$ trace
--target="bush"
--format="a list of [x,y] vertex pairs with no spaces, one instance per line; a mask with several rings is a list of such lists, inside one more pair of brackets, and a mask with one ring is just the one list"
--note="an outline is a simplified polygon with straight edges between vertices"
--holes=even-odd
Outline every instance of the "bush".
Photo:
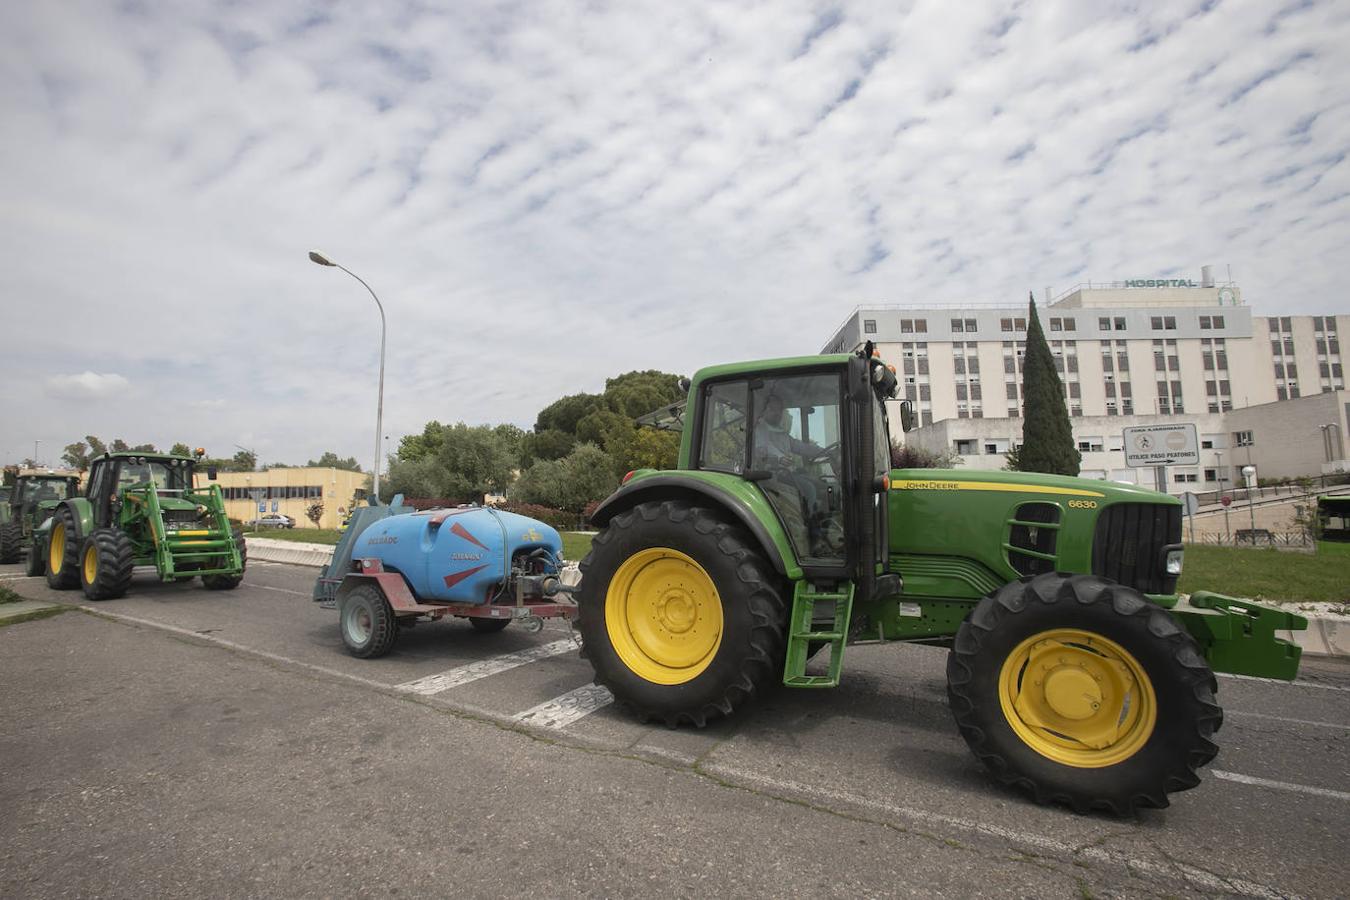
[[948,450],[941,454],[936,454],[925,449],[908,445],[891,445],[891,468],[953,468],[965,462],[954,450]]
[[503,510],[538,520],[558,530],[575,530],[578,523],[578,513],[571,512],[537,504],[514,502],[509,502],[496,507]]

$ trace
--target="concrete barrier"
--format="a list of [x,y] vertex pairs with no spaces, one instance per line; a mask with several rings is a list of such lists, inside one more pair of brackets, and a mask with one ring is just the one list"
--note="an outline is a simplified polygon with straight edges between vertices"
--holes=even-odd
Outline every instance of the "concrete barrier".
[[316,544],[251,537],[247,537],[246,542],[249,559],[313,567],[321,567],[328,564],[332,557],[335,548],[330,545]]
[[1308,625],[1307,630],[1281,633],[1280,636],[1293,641],[1303,648],[1304,654],[1312,656],[1321,656],[1344,657],[1350,656],[1350,617],[1321,613],[1307,613]]

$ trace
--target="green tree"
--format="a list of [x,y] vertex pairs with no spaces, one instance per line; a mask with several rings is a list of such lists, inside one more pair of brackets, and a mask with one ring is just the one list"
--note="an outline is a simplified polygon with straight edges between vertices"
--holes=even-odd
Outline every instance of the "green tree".
[[257,464],[257,458],[254,452],[247,450],[240,450],[234,454],[231,461],[232,465],[231,470],[241,472],[251,472],[256,470]]
[[556,429],[548,428],[541,431],[531,432],[524,435],[521,442],[520,457],[521,465],[527,468],[535,462],[543,460],[554,460],[563,458],[575,447],[577,442],[574,435]]
[[88,469],[90,456],[88,445],[83,441],[78,441],[65,446],[61,459],[72,469],[83,470]]
[[169,452],[173,455],[189,457],[193,455],[193,449],[187,444],[181,442],[177,442],[172,445]]
[[306,467],[314,467],[335,468],[350,471],[362,471],[361,467],[355,457],[340,458],[333,451],[326,451],[316,460],[311,460],[306,463]]
[[[485,493],[503,493],[509,485],[518,466],[518,445],[523,434],[513,426],[469,426],[461,422],[449,427],[430,422],[420,439],[409,444],[407,438],[401,443],[399,456],[391,461],[388,478],[390,495],[400,492],[409,497],[430,497],[480,500]],[[412,453],[410,458],[402,454],[406,447]]]
[[446,427],[437,421],[433,420],[426,424],[421,434],[412,434],[404,436],[401,440],[397,454],[398,458],[405,461],[419,460],[434,454],[440,446],[442,435]]
[[536,433],[548,430],[556,430],[575,436],[578,422],[590,413],[605,406],[604,399],[601,395],[587,394],[577,394],[563,397],[541,410],[537,417],[534,430]]
[[132,449],[122,438],[116,438],[112,442],[108,447],[110,452],[126,452]]
[[129,448],[131,452],[157,453],[159,452],[153,443],[144,443],[142,444],[135,445]]
[[545,460],[538,462],[522,473],[514,493],[519,500],[580,513],[590,501],[604,498],[618,485],[618,479],[612,472],[612,460],[603,450],[592,444],[581,444],[561,460]]
[[324,505],[321,500],[317,500],[306,507],[306,516],[314,525],[317,529],[324,511]]
[[1029,304],[1027,343],[1023,367],[1023,440],[1021,448],[1007,456],[1009,468],[1021,471],[1077,476],[1080,470],[1081,456],[1076,446],[1064,397],[1064,390],[1055,368],[1054,361],[1039,321],[1033,295]]

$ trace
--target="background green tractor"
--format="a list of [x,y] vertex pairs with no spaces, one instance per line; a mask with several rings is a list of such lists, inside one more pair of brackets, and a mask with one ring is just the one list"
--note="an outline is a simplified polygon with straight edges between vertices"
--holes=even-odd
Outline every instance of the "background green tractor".
[[823,688],[838,684],[847,642],[900,640],[946,647],[949,701],[961,735],[999,781],[1026,790],[1039,802],[1061,802],[1081,811],[1099,807],[1119,813],[1168,805],[1168,794],[1198,784],[1197,769],[1214,758],[1221,717],[1214,671],[1293,679],[1300,649],[1275,633],[1307,625],[1301,617],[1214,594],[1197,594],[1182,605],[1175,591],[1182,564],[1181,505],[1168,495],[1108,482],[1021,473],[890,469],[886,401],[893,397],[897,378],[868,348],[863,353],[773,360],[714,367],[696,373],[683,415],[665,417],[683,430],[677,471],[636,471],[593,515],[599,532],[582,567],[577,623],[598,681],[641,718],[698,725],[733,711],[780,681],[790,687]]
[[[91,462],[85,496],[61,501],[40,532],[47,548],[47,582],[55,590],[82,587],[90,601],[120,597],[128,588],[134,566],[154,566],[162,581],[183,581],[199,576],[207,589],[230,590],[242,581],[247,554],[242,533],[230,527],[219,485],[194,486],[195,459],[164,454],[106,453]],[[214,483],[214,470],[208,469],[208,478]]]
[[80,478],[77,474],[50,472],[21,472],[16,479],[8,498],[4,503],[3,521],[0,525],[0,563],[17,563],[27,550],[26,573],[31,576],[43,574],[45,563],[45,545],[40,546],[35,542],[39,527],[48,519],[61,500],[78,495]]

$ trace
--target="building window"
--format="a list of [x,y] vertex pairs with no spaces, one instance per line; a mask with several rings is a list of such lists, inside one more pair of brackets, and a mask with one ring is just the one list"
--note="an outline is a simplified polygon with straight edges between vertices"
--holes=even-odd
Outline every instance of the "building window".
[[955,333],[964,333],[964,324],[962,319],[951,319],[950,323],[951,331]]
[[1155,331],[1159,330],[1163,330],[1163,318],[1159,316],[1151,317],[1151,329]]
[[902,334],[909,334],[914,332],[914,321],[909,319],[901,320],[901,330]]
[[1011,318],[1005,318],[1000,321],[1002,331],[1007,332],[1013,332],[1013,322]]
[[965,319],[965,329],[966,333],[975,333],[978,331],[977,322],[975,319]]
[[927,333],[927,324],[926,319],[915,319],[915,331],[919,333]]
[[864,320],[864,333],[871,334],[876,334],[876,320],[868,320]]
[[1195,483],[1198,479],[1196,473],[1176,472],[1174,475],[1174,483]]
[[1235,447],[1254,446],[1253,432],[1249,430],[1233,432],[1233,443]]
[[1050,330],[1054,332],[1058,332],[1063,330],[1062,325],[1062,318],[1055,317],[1050,319]]
[[1114,320],[1115,330],[1120,331],[1126,331],[1126,321],[1124,317],[1116,317]]
[[1098,326],[1100,331],[1109,331],[1111,327],[1111,320],[1107,317],[1100,317]]

